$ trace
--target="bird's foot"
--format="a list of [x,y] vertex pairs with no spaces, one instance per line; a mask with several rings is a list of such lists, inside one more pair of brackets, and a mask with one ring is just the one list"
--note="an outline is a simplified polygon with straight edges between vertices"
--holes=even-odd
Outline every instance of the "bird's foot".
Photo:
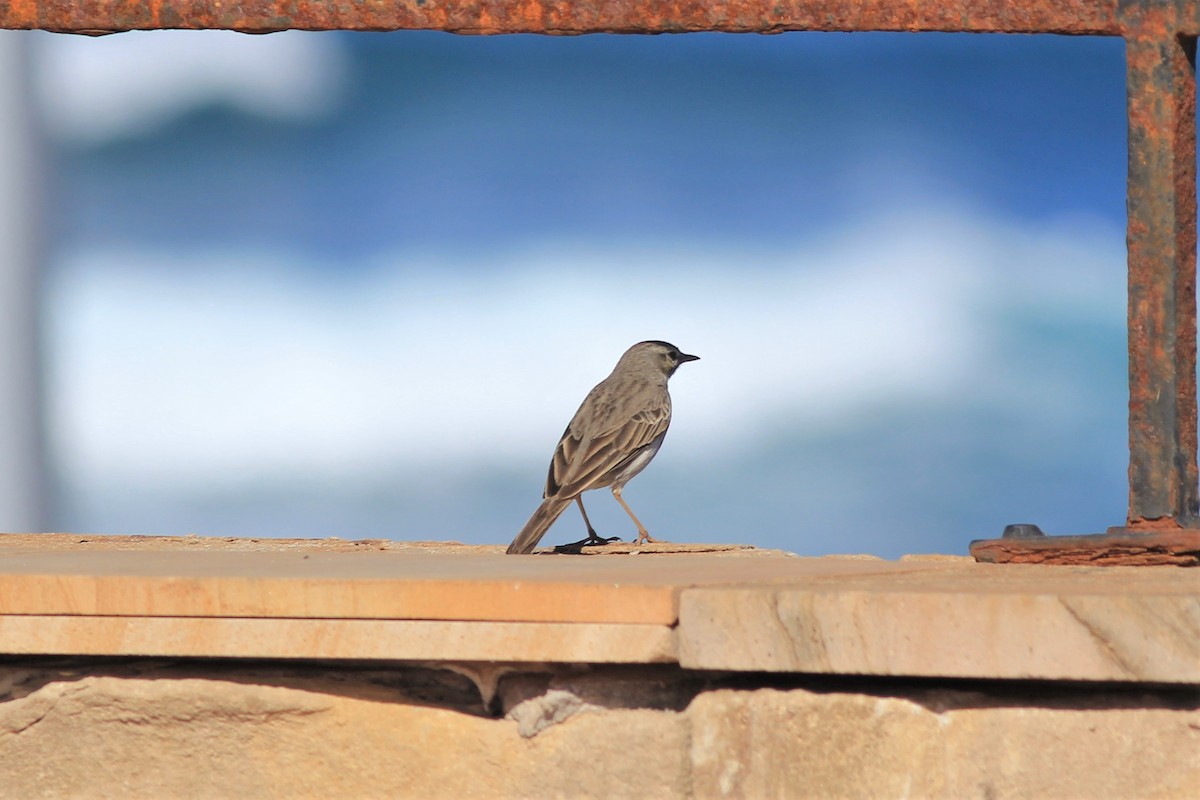
[[593,532],[589,532],[589,536],[581,540],[567,544],[559,545],[554,548],[555,553],[561,553],[580,554],[584,547],[595,546],[601,546],[620,541],[619,537],[612,537],[606,538],[598,536]]
[[613,542],[617,542],[621,541],[619,536],[607,537],[601,537],[594,532],[590,532],[588,537],[578,543],[581,546],[602,546]]
[[643,543],[665,543],[661,540],[652,537],[646,530],[641,530],[637,539],[634,543],[635,545],[639,545]]

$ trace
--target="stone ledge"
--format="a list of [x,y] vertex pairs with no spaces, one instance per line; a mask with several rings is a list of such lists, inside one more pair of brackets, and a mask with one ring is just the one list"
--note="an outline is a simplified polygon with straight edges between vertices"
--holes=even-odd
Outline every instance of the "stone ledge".
[[674,625],[678,618],[678,591],[691,586],[798,580],[808,576],[920,571],[920,566],[900,566],[876,559],[799,559],[786,554],[746,551],[661,553],[646,545],[638,555],[600,558],[545,554],[539,557],[504,556],[502,547],[428,543],[365,543],[361,546],[339,540],[215,540],[144,537],[72,537],[49,534],[43,547],[37,535],[0,535],[0,614],[430,620],[593,623]]
[[909,557],[893,562],[861,557],[804,558],[760,551],[672,552],[652,548],[601,558],[561,555],[510,557],[498,547],[329,540],[223,540],[0,535],[0,654],[28,654],[575,663],[676,663],[695,670],[760,671],[893,676],[1107,681],[1200,685],[1200,573],[1181,568],[1063,567],[981,564],[959,557]]
[[1200,683],[1200,600],[1195,595],[1145,594],[1126,596],[1075,593],[1050,584],[1040,593],[947,592],[933,589],[898,592],[788,589],[692,589],[682,594],[679,630],[679,664],[696,669],[925,677],[1108,681],[1147,683]]
[[250,659],[333,659],[342,660],[512,662],[647,664],[677,663],[674,629],[663,625],[475,622],[453,621],[288,619],[0,615],[0,655],[48,655],[233,658]]

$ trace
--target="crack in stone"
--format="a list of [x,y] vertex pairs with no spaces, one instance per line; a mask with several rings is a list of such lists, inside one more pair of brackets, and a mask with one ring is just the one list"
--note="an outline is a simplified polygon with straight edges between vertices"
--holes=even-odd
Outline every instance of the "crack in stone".
[[[811,668],[815,664],[827,669],[831,664],[827,634],[816,610],[817,596],[816,592],[803,595],[803,614],[796,609],[798,596],[774,592],[771,596],[771,606],[774,617],[784,632],[791,647],[791,660],[788,666],[806,668]],[[782,602],[789,599],[786,618]]]
[[[790,644],[790,664],[796,664],[801,662],[801,655],[798,651],[797,644],[798,637],[794,636],[792,631],[784,618],[780,602],[780,593],[771,591],[768,602],[771,612],[770,618],[773,619],[783,634],[783,638]],[[780,637],[771,637],[777,641]]]
[[54,705],[48,705],[39,715],[19,727],[7,727],[0,730],[0,735],[13,736],[17,736],[29,730],[45,719],[50,713],[54,709]]
[[[0,729],[0,734],[14,736],[18,736],[35,727],[53,713],[57,711],[66,715],[72,715],[80,713],[78,709],[64,708],[64,701],[85,691],[82,687],[74,685],[70,687],[64,686],[55,697],[51,697],[30,695],[24,698],[7,701],[13,703],[23,703],[31,706],[34,710],[35,717],[20,725]],[[44,691],[45,687],[40,687],[37,692]],[[41,706],[40,713],[36,710],[38,705]]]
[[1076,609],[1072,607],[1065,597],[1059,596],[1057,599],[1059,603],[1067,612],[1091,637],[1107,660],[1118,667],[1129,677],[1139,677],[1139,672],[1125,660],[1099,628],[1085,617]]

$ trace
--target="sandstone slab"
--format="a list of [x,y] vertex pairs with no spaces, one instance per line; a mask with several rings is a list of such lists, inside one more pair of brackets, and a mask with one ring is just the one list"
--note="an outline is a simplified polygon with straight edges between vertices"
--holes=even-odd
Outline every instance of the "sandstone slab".
[[1113,681],[1140,683],[1200,683],[1200,572],[1172,567],[1064,567],[978,564],[966,557],[907,558],[892,562],[862,557],[806,558],[747,550],[624,553],[599,558],[568,555],[507,556],[497,547],[381,542],[164,539],[0,535],[0,654],[23,654],[592,663],[678,663],[690,669],[896,676]]
[[24,798],[406,798],[803,798],[916,797],[948,800],[1022,798],[1191,798],[1200,780],[1200,701],[1187,695],[1100,690],[1024,693],[1002,685],[976,692],[862,687],[860,691],[765,687],[703,688],[679,671],[679,687],[666,667],[651,676],[612,669],[525,677],[506,713],[492,715],[453,689],[440,698],[410,674],[310,668],[279,672],[256,665],[213,665],[165,665],[0,669],[0,796]]
[[581,714],[532,738],[520,735],[518,723],[456,708],[412,701],[401,688],[362,683],[344,673],[278,681],[254,672],[222,678],[185,677],[164,671],[139,677],[91,675],[50,683],[23,697],[0,703],[0,796],[18,798],[147,798],[456,798],[666,798],[687,796],[688,725],[680,714],[649,709],[617,709]]
[[670,626],[631,624],[520,623],[416,620],[354,620],[37,615],[0,615],[0,650],[9,655],[98,655],[276,659],[341,659],[585,663],[672,663],[676,662],[674,631]]
[[640,554],[621,558],[584,558],[566,555],[507,557],[499,547],[418,546],[327,548],[323,540],[281,542],[277,547],[262,539],[247,549],[235,540],[226,547],[203,540],[119,537],[111,543],[103,537],[50,537],[43,547],[36,535],[0,536],[0,614],[129,616],[378,619],[644,624],[674,625],[678,616],[678,591],[689,586],[802,579],[808,576],[920,570],[877,560],[835,559],[799,559],[783,555],[765,557],[753,550],[709,553]]
[[688,708],[693,794],[697,798],[912,797],[951,800],[1031,797],[1045,800],[1091,798],[1184,798],[1193,796],[1200,774],[1200,713],[1194,703],[1178,709],[1168,702],[1099,693],[1078,702],[1039,705],[1028,698],[1017,704],[989,695],[936,690],[904,697],[839,692],[821,693],[765,689],[752,692],[725,690],[704,693]]
[[980,568],[863,579],[859,576],[814,580],[803,586],[697,587],[682,593],[678,642],[680,663],[690,668],[939,677],[1200,683],[1200,574],[1173,568],[1082,568],[976,565]]

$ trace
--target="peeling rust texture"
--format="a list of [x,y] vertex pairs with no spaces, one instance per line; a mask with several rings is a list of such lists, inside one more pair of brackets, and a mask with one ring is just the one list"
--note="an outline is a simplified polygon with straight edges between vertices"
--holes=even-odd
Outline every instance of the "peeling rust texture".
[[215,28],[259,32],[293,29],[321,30],[336,29],[367,30],[426,29],[479,34],[510,33],[573,34],[593,32],[654,33],[708,31],[775,33],[794,30],[835,31],[962,31],[1125,35],[1123,12],[1130,0],[831,0],[361,0],[351,3],[320,0],[277,2],[258,0],[158,0],[138,4],[122,0],[0,0],[0,27],[90,33],[139,29],[182,28]]
[[1128,520],[1131,527],[1170,527],[1170,521],[1197,517],[1196,292],[1196,138],[1195,39],[1172,36],[1168,19],[1143,19],[1145,35],[1127,40],[1128,128],[1129,132],[1128,213],[1128,335],[1130,382],[1129,430],[1130,444],[1130,500]]
[[1114,529],[1106,534],[1083,536],[1053,536],[1028,539],[1001,539],[977,540],[971,543],[970,552],[976,561],[984,563],[1012,563],[1064,565],[1129,566],[1170,565],[1195,567],[1200,565],[1200,531],[1195,530],[1152,533],[1125,532],[1128,529]]

